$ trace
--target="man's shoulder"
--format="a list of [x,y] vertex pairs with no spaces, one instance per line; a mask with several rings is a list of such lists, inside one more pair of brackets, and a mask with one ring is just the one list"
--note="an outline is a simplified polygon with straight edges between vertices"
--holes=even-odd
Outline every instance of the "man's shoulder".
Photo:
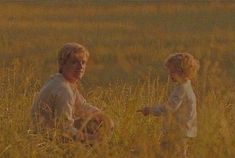
[[52,89],[50,90],[54,93],[62,92],[67,93],[71,93],[70,90],[71,92],[71,88],[68,82],[66,81],[62,75],[62,74],[57,73],[57,74],[52,75],[49,80],[45,85],[45,87],[44,85],[45,89]]

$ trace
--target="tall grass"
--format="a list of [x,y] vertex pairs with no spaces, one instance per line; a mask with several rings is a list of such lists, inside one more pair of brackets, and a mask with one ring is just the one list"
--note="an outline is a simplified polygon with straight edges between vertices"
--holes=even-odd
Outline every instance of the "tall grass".
[[[152,117],[143,117],[135,111],[145,105],[150,105],[164,102],[172,86],[163,67],[163,61],[168,54],[177,51],[188,51],[200,60],[201,66],[199,73],[193,84],[198,100],[198,136],[191,145],[190,156],[197,158],[233,158],[235,154],[234,118],[235,114],[234,104],[235,92],[235,65],[234,61],[235,57],[235,5],[231,3],[180,3],[108,2],[91,2],[87,3],[81,2],[74,2],[70,3],[61,1],[53,2],[40,2],[2,2],[0,6],[0,95],[0,157],[93,157],[97,158],[144,157],[157,157],[160,152],[158,141],[162,122],[162,118]],[[86,75],[82,82],[81,91],[88,100],[102,109],[114,119],[115,125],[114,134],[108,143],[90,148],[74,142],[66,144],[47,139],[42,135],[30,133],[30,110],[34,94],[37,92],[50,75],[57,71],[56,58],[58,49],[67,41],[75,41],[85,45],[90,50],[91,54]]]

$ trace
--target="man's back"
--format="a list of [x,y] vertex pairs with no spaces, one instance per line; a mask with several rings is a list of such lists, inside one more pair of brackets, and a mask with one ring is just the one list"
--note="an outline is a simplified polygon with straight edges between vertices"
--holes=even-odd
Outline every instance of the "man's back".
[[61,114],[61,110],[63,110],[63,102],[65,102],[69,101],[71,106],[73,106],[76,98],[74,91],[69,83],[64,78],[62,74],[58,73],[54,75],[44,84],[44,85],[38,94],[35,98],[32,109],[32,115],[34,123],[36,123],[40,125],[42,125],[49,128],[54,127],[56,117]]

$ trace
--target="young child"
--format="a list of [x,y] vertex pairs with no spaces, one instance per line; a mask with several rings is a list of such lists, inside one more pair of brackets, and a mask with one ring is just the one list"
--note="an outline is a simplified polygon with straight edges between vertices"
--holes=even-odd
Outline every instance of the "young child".
[[169,56],[165,61],[165,65],[172,80],[176,84],[173,90],[168,98],[167,102],[161,105],[150,107],[145,107],[137,111],[146,116],[150,114],[157,116],[163,115],[163,129],[160,144],[161,151],[164,153],[164,157],[181,157],[187,157],[188,143],[189,139],[197,136],[197,120],[196,101],[196,97],[192,88],[191,84],[191,80],[196,74],[199,68],[199,64],[198,60],[191,55],[187,53],[176,53]]

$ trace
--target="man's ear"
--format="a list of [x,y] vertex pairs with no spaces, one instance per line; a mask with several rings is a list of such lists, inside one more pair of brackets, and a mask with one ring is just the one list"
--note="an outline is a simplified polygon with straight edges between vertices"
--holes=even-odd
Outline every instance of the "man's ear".
[[60,64],[59,67],[59,72],[62,73],[63,71],[64,65],[66,64]]

